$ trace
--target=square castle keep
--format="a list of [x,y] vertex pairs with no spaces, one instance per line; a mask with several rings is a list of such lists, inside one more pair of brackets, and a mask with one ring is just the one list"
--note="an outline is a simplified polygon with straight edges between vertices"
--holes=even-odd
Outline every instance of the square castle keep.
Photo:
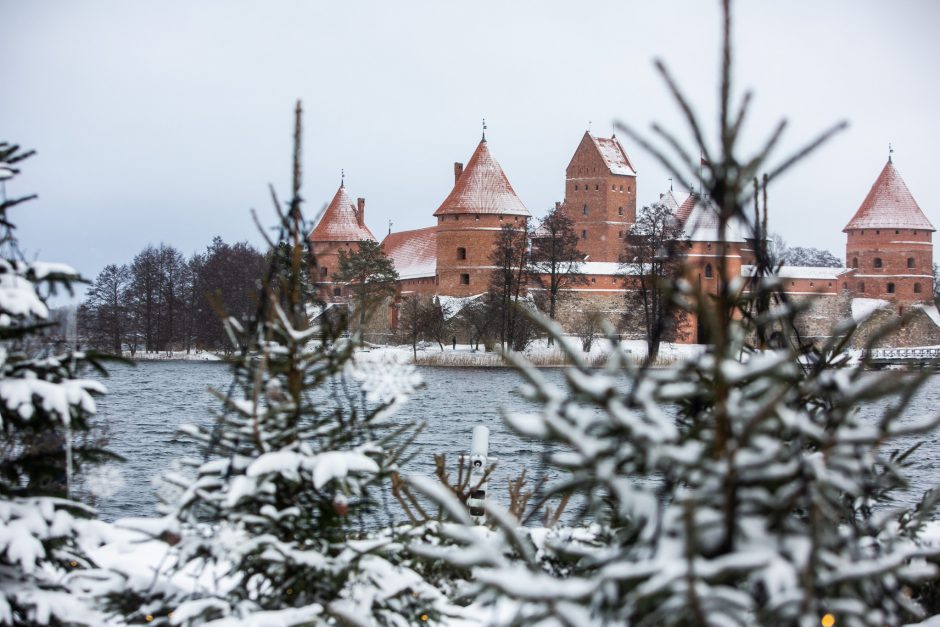
[[[920,309],[906,333],[891,340],[896,345],[940,344],[940,316],[933,304],[932,235],[935,230],[911,194],[890,157],[862,203],[843,231],[846,235],[846,266],[838,268],[782,266],[777,273],[786,291],[796,300],[811,300],[801,322],[808,337],[823,338],[836,320],[878,310],[881,320],[913,308]],[[524,230],[532,217],[491,152],[484,135],[466,165],[454,163],[454,187],[433,214],[436,224],[420,229],[389,233],[380,244],[399,274],[396,296],[390,307],[387,324],[393,331],[397,323],[397,303],[410,293],[449,297],[456,305],[486,293],[493,268],[490,256],[502,227],[509,225]],[[617,327],[623,314],[625,292],[633,288],[628,266],[622,265],[625,239],[636,218],[637,171],[617,137],[604,138],[585,132],[566,169],[564,200],[556,204],[571,218],[584,259],[580,268],[585,280],[568,288],[559,321],[590,306],[603,310]],[[749,276],[754,260],[754,243],[743,225],[730,224],[721,239],[716,208],[700,195],[669,191],[657,200],[673,209],[687,237],[687,276],[703,290],[715,293],[720,281],[730,278],[717,276],[717,256],[725,249],[728,275]],[[316,261],[314,281],[326,303],[346,304],[348,287],[333,282],[340,249],[354,249],[362,239],[377,240],[364,222],[365,199],[353,200],[342,183],[309,238]],[[703,341],[693,319],[681,339],[687,342]]]

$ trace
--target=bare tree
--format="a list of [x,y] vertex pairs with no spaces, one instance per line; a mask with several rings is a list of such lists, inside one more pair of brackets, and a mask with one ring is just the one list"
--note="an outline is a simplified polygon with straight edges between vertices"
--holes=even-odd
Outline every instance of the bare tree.
[[639,210],[636,221],[629,231],[625,243],[625,251],[621,268],[627,276],[628,286],[625,297],[628,320],[639,322],[643,329],[647,346],[647,363],[652,363],[658,353],[660,343],[675,338],[680,324],[683,319],[672,303],[671,291],[682,270],[684,245],[686,237],[673,211],[664,204],[657,203]]
[[603,313],[594,305],[588,305],[575,317],[574,326],[574,331],[580,339],[583,351],[587,353],[591,351],[594,340],[602,333]]
[[403,297],[399,309],[399,330],[409,341],[412,347],[414,358],[417,359],[417,345],[422,336],[427,297],[416,294],[410,294]]
[[129,329],[127,322],[127,289],[130,283],[131,273],[127,266],[110,264],[101,271],[87,294],[81,313],[81,322],[86,339],[92,345],[106,347],[115,354],[121,355],[125,334]]
[[[573,220],[556,205],[541,222],[532,237],[532,245],[530,259],[530,270],[535,281],[543,289],[547,303],[547,312],[550,319],[555,320],[557,302],[561,291],[571,285],[585,282],[585,278],[581,271],[581,266],[584,256],[578,248],[579,238],[573,227]],[[553,344],[553,337],[549,335],[549,345]]]
[[489,292],[494,313],[498,316],[500,343],[503,348],[510,347],[517,351],[523,348],[526,340],[516,335],[520,314],[518,307],[520,298],[526,282],[528,265],[527,234],[525,227],[521,228],[506,224],[501,229],[490,257],[491,264],[494,268],[490,277]]
[[443,343],[450,334],[451,328],[450,320],[451,316],[451,308],[447,303],[442,303],[438,297],[435,297],[424,310],[423,322],[427,335],[439,344],[442,353],[444,349]]

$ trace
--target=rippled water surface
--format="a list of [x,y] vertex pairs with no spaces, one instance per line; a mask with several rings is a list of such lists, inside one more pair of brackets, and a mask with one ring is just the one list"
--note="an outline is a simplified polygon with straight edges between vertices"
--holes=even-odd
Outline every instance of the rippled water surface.
[[[208,392],[209,387],[225,390],[232,379],[229,367],[217,362],[166,362],[141,362],[135,367],[114,365],[106,382],[110,394],[99,400],[99,415],[106,422],[110,437],[110,449],[127,459],[120,467],[125,483],[116,494],[97,503],[101,514],[107,519],[155,514],[156,499],[151,479],[169,469],[174,460],[184,456],[202,455],[198,447],[176,436],[178,425],[186,423],[211,425],[214,419],[210,411],[219,407],[219,401]],[[523,409],[528,404],[515,392],[521,382],[520,376],[510,369],[456,368],[418,368],[426,384],[399,413],[397,420],[427,421],[428,425],[416,443],[419,454],[407,471],[433,474],[433,453],[443,452],[452,457],[468,450],[473,426],[483,424],[491,429],[490,454],[500,459],[490,487],[492,493],[505,494],[506,482],[523,468],[534,471],[542,450],[540,445],[523,439],[510,432],[499,417],[500,408]],[[914,490],[901,498],[913,501],[914,495],[940,482],[936,468],[940,459],[940,443],[932,438],[918,450],[914,463]],[[930,378],[911,409],[911,415],[940,410],[940,374]],[[550,379],[561,379],[561,371],[554,370],[545,372]]]

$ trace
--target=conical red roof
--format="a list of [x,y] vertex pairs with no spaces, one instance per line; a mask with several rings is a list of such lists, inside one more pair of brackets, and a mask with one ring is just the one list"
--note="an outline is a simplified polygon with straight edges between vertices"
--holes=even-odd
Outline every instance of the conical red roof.
[[450,194],[434,214],[436,216],[455,214],[501,214],[530,216],[530,214],[516,194],[499,164],[492,156],[488,148],[487,142],[483,140],[479,144]]
[[375,242],[375,238],[369,229],[364,224],[360,225],[359,212],[356,202],[347,194],[345,187],[341,185],[316,226],[309,235],[309,241],[350,241],[371,240]]
[[935,230],[914,199],[900,175],[889,159],[868,194],[853,217],[843,230],[845,232],[855,229],[868,229],[879,228]]

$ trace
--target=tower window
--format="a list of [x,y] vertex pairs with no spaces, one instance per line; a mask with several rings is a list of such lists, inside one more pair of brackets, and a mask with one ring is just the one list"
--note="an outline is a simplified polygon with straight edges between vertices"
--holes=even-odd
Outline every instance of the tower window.
[[876,235],[880,235],[880,230],[876,230]]
[[578,191],[579,189],[579,187],[577,183],[574,188],[575,188],[575,191]]
[[899,234],[899,230],[896,230],[895,233],[898,234]]
[[896,284],[888,282],[886,288],[886,292],[889,294],[894,294],[895,292],[895,285]]
[[470,275],[466,273],[460,275],[460,280],[461,284],[465,285],[469,285],[470,283]]
[[616,191],[616,185],[614,184],[612,184],[612,191]]
[[599,190],[599,185],[597,184],[595,184],[595,190]]
[[909,257],[908,259],[907,257],[907,268],[911,269],[915,267],[915,261],[913,257]]
[[583,215],[588,215],[589,211],[588,205],[586,203],[583,208]]
[[333,289],[333,295],[338,297],[342,295],[342,291],[341,288],[337,287]]
[[621,230],[622,231],[618,231],[618,238],[623,238],[623,231]]
[[475,220],[479,221],[480,220],[480,216],[478,213],[475,217]]
[[619,207],[618,210],[618,215],[623,217],[624,213],[623,207]]
[[596,283],[596,277],[591,277],[591,280],[592,284]]
[[874,268],[881,268],[883,267],[883,263],[881,258],[875,258],[873,264]]
[[582,230],[581,235],[582,240],[587,238],[587,230]]
[[858,268],[858,258],[856,257],[855,256],[852,260],[852,267],[854,268]]
[[858,286],[858,290],[860,293],[864,293],[865,291],[865,286],[864,282],[859,282]]
[[457,250],[457,259],[460,260],[464,260],[467,258],[466,255],[466,248],[462,247],[458,247]]
[[631,187],[629,185],[627,188],[627,192],[630,192],[631,191]]
[[321,278],[327,278],[328,276],[328,269],[325,265],[320,268],[320,272]]
[[706,278],[712,278],[713,276],[713,269],[711,264],[706,264],[704,274]]
[[913,292],[918,294],[921,293],[921,284],[916,282],[913,286]]
[[620,185],[619,190],[620,191],[622,192],[623,190],[623,185]]

